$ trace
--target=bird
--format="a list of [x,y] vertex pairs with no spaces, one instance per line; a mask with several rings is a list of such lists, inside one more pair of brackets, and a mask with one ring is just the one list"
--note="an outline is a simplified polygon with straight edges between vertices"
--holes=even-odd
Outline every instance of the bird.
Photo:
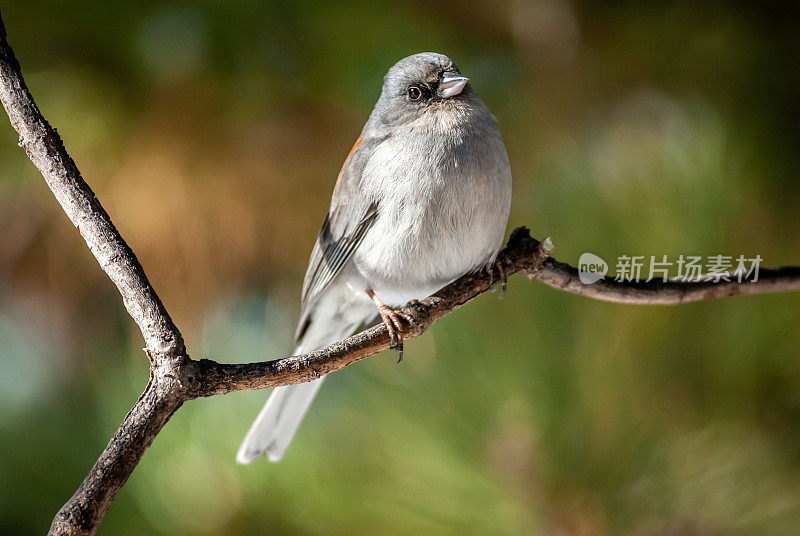
[[[410,301],[424,299],[464,274],[493,268],[503,242],[511,204],[512,181],[509,160],[496,120],[451,59],[439,53],[423,52],[400,59],[385,75],[379,99],[338,174],[329,208],[312,251],[301,292],[301,310],[295,336],[294,356],[318,350],[382,321],[390,334],[392,347],[402,352],[402,324],[411,320],[400,308]],[[264,454],[272,463],[283,459],[325,376],[305,383],[275,388],[247,433],[237,453],[236,462],[247,465]]]

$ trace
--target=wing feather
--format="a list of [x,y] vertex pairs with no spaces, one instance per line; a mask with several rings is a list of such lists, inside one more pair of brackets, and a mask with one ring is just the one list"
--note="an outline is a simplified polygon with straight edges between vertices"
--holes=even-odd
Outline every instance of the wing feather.
[[296,343],[302,337],[310,321],[310,306],[343,269],[361,243],[377,217],[379,208],[377,201],[369,198],[364,194],[360,186],[364,169],[377,144],[381,143],[385,138],[364,140],[361,136],[351,150],[341,170],[334,190],[330,209],[325,219],[311,254],[302,290],[300,321],[295,336]]

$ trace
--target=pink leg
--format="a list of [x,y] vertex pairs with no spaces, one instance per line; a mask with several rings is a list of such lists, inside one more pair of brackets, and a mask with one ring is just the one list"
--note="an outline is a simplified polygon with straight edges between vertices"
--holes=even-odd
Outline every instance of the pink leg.
[[382,319],[390,335],[391,347],[397,350],[400,354],[400,360],[402,360],[403,344],[402,334],[403,326],[402,321],[404,320],[413,327],[415,323],[412,317],[401,311],[393,309],[385,304],[380,300],[372,289],[369,288],[365,291],[375,304]]

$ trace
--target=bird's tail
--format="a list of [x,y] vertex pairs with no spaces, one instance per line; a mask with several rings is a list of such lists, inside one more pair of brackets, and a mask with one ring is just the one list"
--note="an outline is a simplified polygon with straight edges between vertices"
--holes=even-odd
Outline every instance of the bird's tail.
[[[271,462],[278,462],[283,458],[315,396],[321,385],[323,377],[310,382],[275,388],[263,408],[246,435],[237,453],[237,463],[247,464],[265,454]],[[317,306],[312,319],[295,350],[295,355],[315,351],[350,335],[371,318],[375,316],[374,307],[366,297],[362,303],[340,308],[341,297],[334,292],[329,292],[324,301]],[[341,293],[347,289],[342,287]]]
[[251,426],[237,453],[236,462],[247,465],[265,453],[271,462],[278,462],[283,458],[297,431],[304,416],[308,410],[324,378],[320,378],[310,382],[275,388],[260,413]]

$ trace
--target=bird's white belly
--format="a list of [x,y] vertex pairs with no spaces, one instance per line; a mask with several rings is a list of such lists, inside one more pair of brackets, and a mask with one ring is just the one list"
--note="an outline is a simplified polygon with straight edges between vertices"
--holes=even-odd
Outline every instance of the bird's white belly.
[[388,144],[370,163],[377,168],[373,171],[368,169],[365,175],[378,178],[370,187],[382,192],[377,219],[354,256],[355,266],[368,285],[385,304],[398,307],[413,299],[423,299],[465,273],[482,267],[493,261],[502,244],[509,209],[511,181],[506,162],[475,162],[466,157],[458,161],[437,165],[416,155],[405,158]]

